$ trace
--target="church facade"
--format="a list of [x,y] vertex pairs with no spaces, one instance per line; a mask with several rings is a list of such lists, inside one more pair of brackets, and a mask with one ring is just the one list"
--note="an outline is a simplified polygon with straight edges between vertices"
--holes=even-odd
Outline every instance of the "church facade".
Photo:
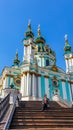
[[60,68],[56,66],[56,57],[55,52],[51,49],[49,45],[46,44],[45,40],[41,35],[40,27],[38,27],[38,35],[35,40],[34,37],[34,35],[31,28],[31,24],[29,22],[27,31],[25,33],[25,38],[23,39],[24,51],[23,57],[23,61],[20,63],[18,56],[18,52],[16,52],[16,56],[14,60],[14,65],[11,67],[6,67],[4,68],[0,77],[0,84],[1,92],[6,89],[14,88],[19,90],[22,95],[22,98],[28,99],[42,99],[44,96],[44,94],[47,94],[47,96],[50,100],[54,100],[55,96],[58,96],[60,99],[65,100],[69,102],[72,102],[73,100],[73,54],[71,48],[71,46],[69,45],[67,36],[65,34],[65,41],[64,52],[64,56],[66,64],[66,72],[65,72]]

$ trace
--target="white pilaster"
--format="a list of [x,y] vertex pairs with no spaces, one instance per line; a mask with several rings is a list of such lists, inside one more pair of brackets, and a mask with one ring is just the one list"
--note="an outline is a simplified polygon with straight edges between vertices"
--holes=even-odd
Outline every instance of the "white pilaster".
[[71,59],[69,59],[69,66],[71,66]]
[[31,90],[32,92],[32,83],[31,85],[32,81],[31,83],[32,77],[32,75],[30,75],[29,80],[29,96],[33,95],[32,94]]
[[63,99],[67,100],[66,88],[65,84],[66,83],[62,81],[62,85],[63,95]]
[[25,92],[24,79],[24,74],[21,78],[21,90],[20,91],[22,95],[22,97],[25,96]]
[[3,89],[8,88],[8,77],[5,77],[4,81],[3,82]]
[[30,81],[29,73],[27,73],[27,96],[29,96],[29,93]]
[[13,82],[13,78],[10,78],[10,86]]
[[48,78],[45,78],[45,94],[47,94],[48,99],[50,97],[49,90],[49,83]]
[[72,101],[71,92],[70,83],[68,83],[69,90],[70,100],[71,101]]
[[42,65],[44,68],[44,57],[42,57]]
[[34,73],[32,76],[32,96],[35,97],[36,97],[36,79]]
[[24,82],[25,86],[25,96],[27,96],[27,74],[25,74],[25,78]]

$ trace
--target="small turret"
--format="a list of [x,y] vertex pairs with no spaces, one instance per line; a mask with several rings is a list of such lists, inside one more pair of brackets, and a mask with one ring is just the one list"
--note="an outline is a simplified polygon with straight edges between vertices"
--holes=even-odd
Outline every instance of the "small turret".
[[25,39],[33,38],[34,36],[33,31],[32,33],[31,24],[29,20],[28,24],[28,28],[26,32],[25,33],[26,38]]
[[64,54],[66,65],[66,73],[73,73],[73,58],[72,54],[73,56],[71,46],[69,45],[67,33],[65,36],[65,43],[64,50],[65,54]]
[[68,37],[66,33],[65,38],[65,44],[64,48],[65,54],[67,54],[71,53],[71,47],[68,42]]
[[33,49],[35,44],[34,43],[34,35],[32,31],[30,21],[28,24],[28,28],[26,32],[25,31],[25,36],[27,36],[23,39],[24,49],[23,62],[24,63],[29,63],[33,62],[34,56],[34,50]]
[[16,50],[16,56],[14,60],[14,66],[18,66],[20,62],[20,60],[18,58],[18,52]]

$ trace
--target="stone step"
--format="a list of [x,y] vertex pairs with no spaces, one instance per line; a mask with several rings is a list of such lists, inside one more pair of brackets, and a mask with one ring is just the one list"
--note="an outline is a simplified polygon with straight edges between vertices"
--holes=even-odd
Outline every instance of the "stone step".
[[20,128],[15,129],[11,128],[13,129],[10,128],[9,130],[73,130],[73,128],[36,128],[38,129],[34,128],[28,128],[18,129]]
[[14,116],[37,116],[35,117],[39,116],[43,116],[41,115],[46,116],[59,116],[63,117],[66,116],[64,117],[71,116],[72,118],[73,114],[69,113],[63,113],[65,114],[57,113],[24,113],[26,114],[22,113],[15,113]]
[[69,118],[73,118],[73,114],[72,116],[68,115],[64,115],[66,116],[62,115],[58,116],[59,115],[53,115],[47,116],[49,115],[44,115],[42,114],[41,116],[39,115],[34,116],[36,115],[31,116],[33,115],[29,116],[31,115],[23,116],[25,115],[21,116],[23,115],[17,115],[15,116],[14,114],[13,118],[36,118],[34,117],[39,118],[55,118],[53,117],[58,118],[64,118],[62,117]]
[[13,122],[15,124],[19,124],[17,125],[21,124],[25,124],[30,123],[35,124],[33,123],[37,124],[38,123],[39,125],[39,123],[42,124],[42,123],[45,124],[49,123],[47,124],[54,123],[63,123],[67,124],[65,123],[69,124],[73,124],[73,120],[44,120],[46,119],[42,120],[36,120],[30,119],[32,120],[20,120],[22,121],[18,120],[14,120],[12,123],[13,126]]
[[[37,114],[41,113],[43,113],[41,114],[45,113],[45,111],[40,110],[36,110],[35,112],[35,110],[31,111],[19,111],[21,110],[17,111],[19,110],[15,111],[15,113],[25,113],[23,114],[27,113],[31,114],[30,113],[34,114],[39,113]],[[55,112],[59,113],[63,113],[61,114],[66,113],[64,114],[68,113],[73,114],[73,111],[56,111],[48,110],[50,111],[46,111],[47,115],[49,113],[57,113]]]
[[[63,108],[57,103],[53,101],[54,102],[49,102],[50,106],[47,111],[42,111],[42,102],[30,101],[26,101],[24,102],[20,102],[19,107],[15,109],[15,110],[12,121],[10,127],[11,130],[13,129],[14,130],[14,129],[19,130],[17,129],[24,130],[70,130],[70,128],[72,128],[71,130],[73,130],[73,109],[67,108]],[[59,129],[56,129],[57,128]]]
[[30,128],[57,128],[55,127],[62,128],[60,127],[69,128],[73,128],[73,123],[67,123],[69,124],[63,123],[26,123],[28,124],[24,123],[18,123],[20,124],[16,123],[11,123],[13,124],[9,127],[12,128],[27,128],[25,127]]
[[[15,120],[19,120],[17,119],[21,120],[30,119],[39,120],[43,120],[44,118],[45,117],[37,117],[39,118],[34,117],[30,118],[32,117],[20,117],[22,118],[17,117],[13,117],[13,122]],[[68,118],[64,117],[46,117],[46,119],[50,120],[49,119],[55,120],[53,119],[55,119],[62,120],[60,119],[65,120],[73,120],[73,117],[66,117]]]

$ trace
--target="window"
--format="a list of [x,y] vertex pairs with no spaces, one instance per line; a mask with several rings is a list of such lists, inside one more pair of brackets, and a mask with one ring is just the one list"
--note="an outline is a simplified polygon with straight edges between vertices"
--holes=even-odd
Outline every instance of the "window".
[[49,66],[49,60],[47,58],[46,62],[46,66]]

